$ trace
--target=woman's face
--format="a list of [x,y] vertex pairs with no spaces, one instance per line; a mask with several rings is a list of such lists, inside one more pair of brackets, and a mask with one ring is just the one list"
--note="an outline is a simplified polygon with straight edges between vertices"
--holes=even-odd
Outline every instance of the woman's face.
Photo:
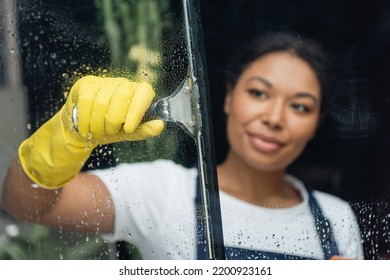
[[266,171],[276,171],[285,169],[290,163],[296,159],[303,150],[310,139],[314,136],[319,120],[321,96],[320,84],[314,72],[307,62],[287,52],[273,52],[260,57],[248,66],[241,75],[236,84],[228,93],[223,107],[227,115],[227,132],[230,145],[230,151],[254,168]]

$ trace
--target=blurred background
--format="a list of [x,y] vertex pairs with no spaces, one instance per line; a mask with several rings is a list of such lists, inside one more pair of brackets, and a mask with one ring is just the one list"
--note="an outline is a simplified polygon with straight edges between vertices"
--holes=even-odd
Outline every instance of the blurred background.
[[[224,75],[225,63],[232,51],[239,49],[243,41],[259,33],[280,30],[310,37],[320,42],[329,53],[333,64],[331,75],[335,86],[327,99],[329,110],[320,127],[318,135],[290,170],[315,188],[335,194],[350,202],[358,218],[362,234],[366,259],[385,259],[390,257],[389,201],[390,191],[388,174],[390,169],[390,114],[389,67],[390,1],[336,0],[199,0],[206,53],[213,120],[215,151],[218,162],[223,161],[227,148],[224,127],[225,120],[222,107],[225,92]],[[62,105],[73,81],[86,74],[118,75],[136,79],[146,79],[154,85],[160,98],[170,94],[185,76],[187,67],[181,0],[4,0],[0,4],[0,133],[0,180],[3,180],[7,167],[14,156],[20,142],[52,116]],[[18,223],[0,210],[0,259],[138,259],[137,249],[126,243],[108,244],[96,236],[51,229],[41,226]],[[174,125],[159,138],[139,143],[125,143],[98,147],[84,169],[113,167],[120,162],[127,162],[168,158],[190,167],[196,160],[194,141]]]
[[240,48],[242,42],[258,33],[270,31],[288,31],[303,37],[310,37],[316,40],[328,51],[332,66],[331,73],[333,88],[327,99],[328,110],[316,137],[302,156],[291,168],[290,172],[297,175],[314,188],[320,189],[337,195],[350,202],[358,218],[364,242],[366,259],[390,258],[390,207],[389,203],[390,189],[389,177],[390,165],[390,68],[388,51],[390,47],[390,1],[384,0],[365,1],[361,0],[276,0],[215,0],[211,1],[201,0],[203,25],[214,118],[214,129],[218,162],[224,158],[226,150],[225,130],[222,106],[225,88],[224,79],[224,65],[231,52]]

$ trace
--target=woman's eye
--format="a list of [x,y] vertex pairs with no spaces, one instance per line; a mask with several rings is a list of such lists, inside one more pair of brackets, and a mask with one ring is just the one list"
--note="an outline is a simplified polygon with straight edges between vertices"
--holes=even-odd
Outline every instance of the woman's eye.
[[293,109],[297,111],[302,113],[306,113],[310,112],[310,111],[309,107],[303,104],[299,103],[292,103],[291,106]]
[[263,90],[254,89],[250,89],[249,92],[251,95],[255,97],[264,99],[268,97],[267,96],[266,92],[262,91]]

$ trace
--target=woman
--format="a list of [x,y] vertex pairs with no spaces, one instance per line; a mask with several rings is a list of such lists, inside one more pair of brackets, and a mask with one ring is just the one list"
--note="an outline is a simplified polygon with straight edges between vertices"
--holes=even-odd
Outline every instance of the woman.
[[[230,146],[227,157],[217,168],[220,193],[224,237],[228,259],[326,259],[338,257],[362,259],[363,255],[358,225],[351,209],[347,203],[331,195],[307,189],[302,182],[286,173],[287,167],[298,157],[315,134],[320,119],[323,93],[326,88],[322,54],[314,43],[302,41],[288,34],[269,34],[254,41],[234,59],[228,72],[227,91],[224,108],[227,118],[227,136]],[[126,240],[137,246],[145,259],[198,259],[204,257],[204,241],[199,218],[196,213],[198,170],[185,168],[170,161],[160,160],[151,163],[121,164],[113,169],[78,173],[91,151],[99,144],[128,140],[139,140],[159,134],[163,128],[163,121],[155,120],[139,125],[154,96],[153,90],[145,83],[133,83],[121,78],[117,79],[84,77],[74,85],[63,109],[21,145],[19,155],[10,168],[4,186],[3,202],[5,209],[18,219],[71,229],[76,229],[103,234],[108,241]],[[73,127],[72,108],[78,106],[78,131]],[[44,188],[30,188],[38,184]]]

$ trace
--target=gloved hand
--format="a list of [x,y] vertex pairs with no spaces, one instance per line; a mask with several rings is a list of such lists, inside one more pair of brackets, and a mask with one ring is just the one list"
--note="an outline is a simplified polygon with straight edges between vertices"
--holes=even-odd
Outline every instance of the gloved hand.
[[[87,76],[78,80],[72,87],[66,102],[62,109],[19,146],[19,157],[23,168],[28,177],[37,184],[45,188],[52,189],[60,187],[74,178],[81,169],[93,150],[97,145],[129,140],[141,140],[161,134],[165,123],[161,120],[153,120],[140,124],[155,95],[151,86],[145,82],[138,83],[132,82],[124,78],[107,78],[92,76]],[[76,129],[72,119],[72,112],[76,105],[78,113]]]

